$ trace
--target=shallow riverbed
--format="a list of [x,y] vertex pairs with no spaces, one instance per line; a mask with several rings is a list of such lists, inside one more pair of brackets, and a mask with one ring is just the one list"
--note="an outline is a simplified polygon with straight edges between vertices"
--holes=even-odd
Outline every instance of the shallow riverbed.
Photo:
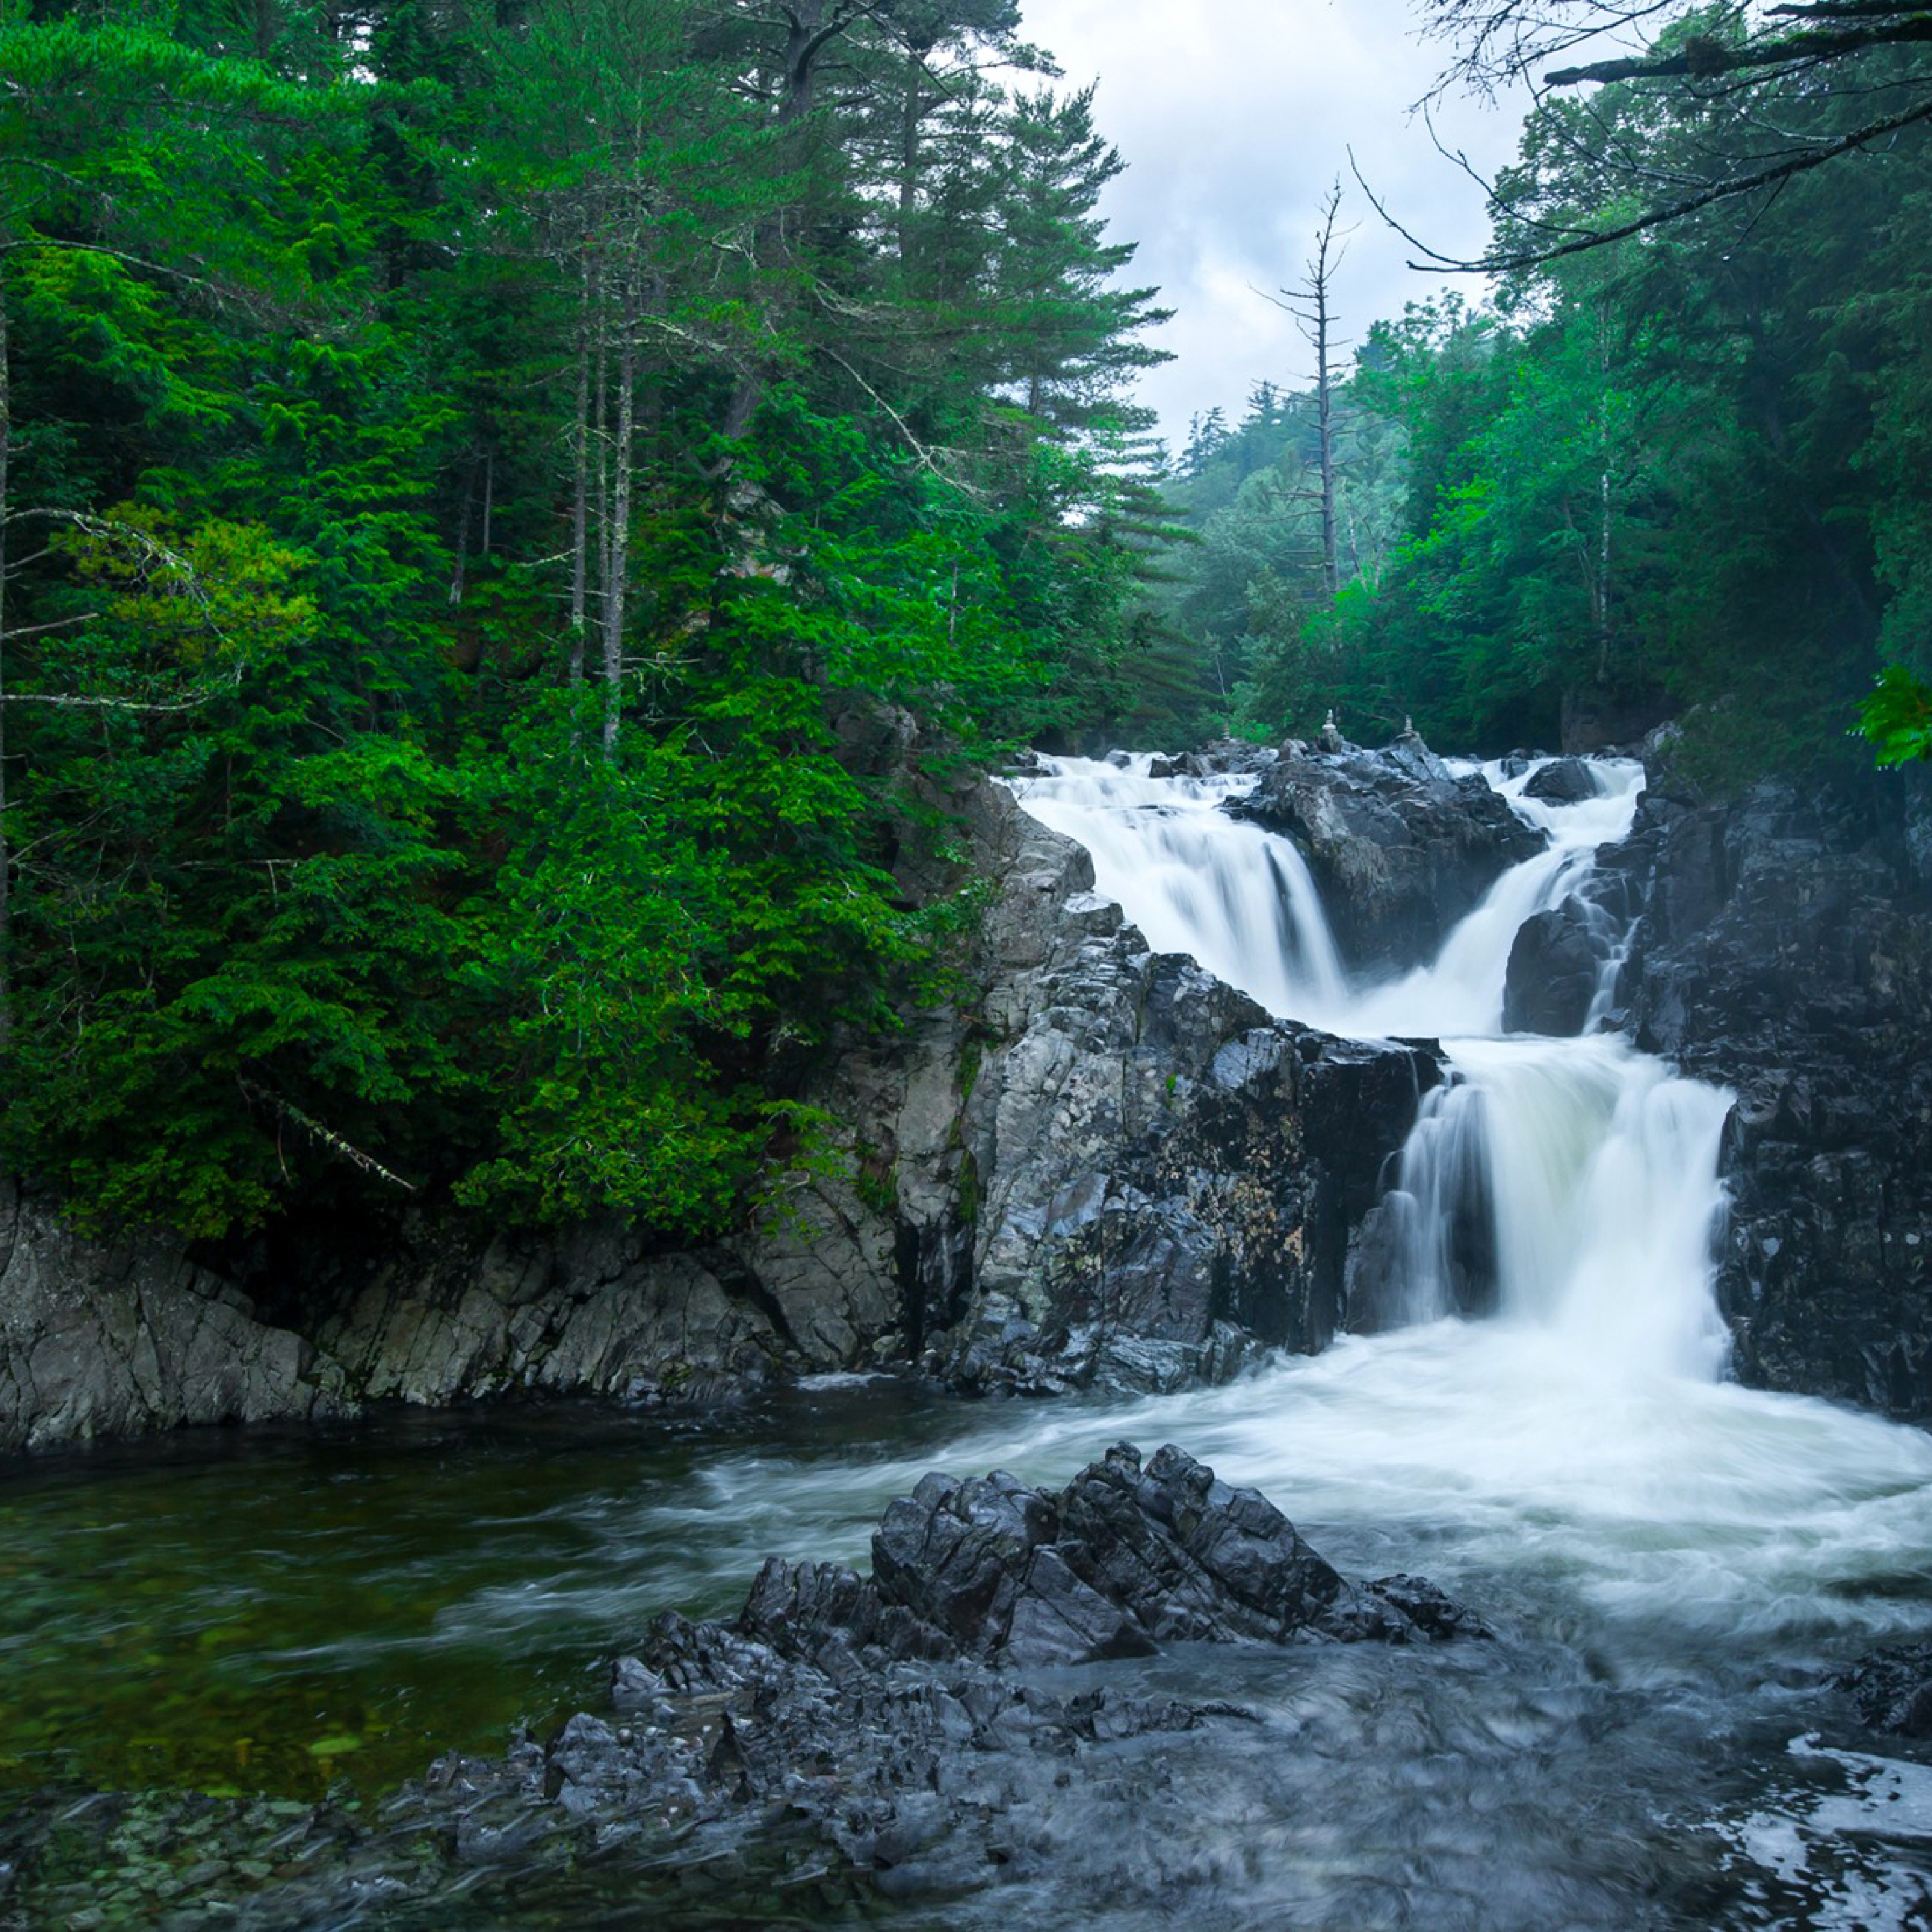
[[[693,1423],[590,1406],[391,1419],[351,1432],[236,1431],[12,1466],[0,1482],[0,1652],[5,1774],[13,1786],[164,1787],[374,1800],[446,1748],[482,1750],[599,1697],[602,1663],[659,1610],[729,1610],[765,1553],[862,1559],[879,1507],[930,1466],[1061,1480],[1113,1439],[1173,1440],[1276,1498],[1329,1556],[1354,1574],[1426,1573],[1490,1618],[1498,1640],[1412,1652],[1196,1651],[1108,1671],[1114,1682],[1240,1705],[1250,1714],[1160,1741],[1159,1792],[1124,1838],[1101,1775],[1042,1787],[1017,1831],[1012,1880],[986,1893],[876,1906],[910,1923],[988,1924],[1016,1906],[1050,1923],[1080,1900],[1099,1924],[1151,1927],[1181,1903],[1196,1923],[1372,1926],[1919,1925],[1932,1845],[1924,1770],[1863,1766],[1849,1711],[1820,1682],[1877,1640],[1925,1632],[1932,1551],[1932,1438],[1820,1404],[1672,1379],[1605,1388],[1527,1328],[1445,1322],[1285,1364],[1228,1389],[1125,1404],[966,1405],[891,1380],[802,1391],[755,1412]],[[338,1926],[632,1924],[657,1884],[618,1862],[493,1889],[486,1921],[472,1895],[332,1906]],[[832,1923],[850,1907],[823,1901],[791,1922]]]

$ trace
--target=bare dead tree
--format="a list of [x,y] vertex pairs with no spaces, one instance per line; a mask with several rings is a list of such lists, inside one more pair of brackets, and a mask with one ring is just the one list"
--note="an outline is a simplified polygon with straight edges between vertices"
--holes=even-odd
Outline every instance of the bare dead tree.
[[1334,411],[1334,351],[1347,344],[1333,333],[1336,320],[1330,302],[1334,278],[1346,254],[1347,239],[1354,230],[1337,228],[1343,190],[1338,177],[1323,201],[1314,253],[1306,265],[1304,282],[1267,298],[1294,317],[1300,332],[1316,351],[1322,548],[1326,590],[1332,598],[1340,590]]

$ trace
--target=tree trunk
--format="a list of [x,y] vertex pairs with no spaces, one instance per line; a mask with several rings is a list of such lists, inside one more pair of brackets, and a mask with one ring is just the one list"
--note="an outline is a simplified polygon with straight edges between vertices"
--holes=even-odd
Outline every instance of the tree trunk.
[[908,273],[910,260],[910,224],[916,208],[920,170],[920,130],[926,105],[920,64],[916,56],[908,60],[904,92],[901,109],[902,122],[896,242],[902,277]]
[[1598,316],[1598,346],[1599,363],[1599,528],[1594,600],[1598,640],[1597,679],[1600,684],[1608,682],[1613,637],[1611,604],[1612,554],[1612,476],[1609,319],[1606,308],[1600,301]]
[[452,608],[461,605],[465,592],[467,556],[475,488],[475,472],[473,462],[465,466],[465,490],[458,524],[452,578],[448,595],[448,602]]
[[572,691],[582,688],[585,674],[585,632],[587,598],[591,390],[592,260],[587,248],[583,256],[572,443],[573,494],[571,548],[571,578],[567,681]]
[[789,25],[784,61],[783,87],[778,118],[782,124],[808,114],[814,102],[819,54],[830,41],[844,32],[854,16],[854,9],[844,0],[796,0],[784,10]]
[[622,334],[619,353],[617,411],[609,538],[610,568],[603,609],[603,674],[605,687],[602,747],[606,759],[614,759],[617,750],[622,709],[624,628],[632,498],[635,411],[637,316],[633,286],[628,285],[621,316]]
[[1329,340],[1325,274],[1318,284],[1317,364],[1322,535],[1325,589],[1331,601],[1338,594],[1340,585],[1338,554],[1333,394],[1329,362]]
[[10,511],[9,485],[11,424],[8,307],[4,273],[0,273],[0,1056],[11,1052],[14,1028],[10,890],[11,850],[4,820],[8,797],[7,779],[7,710],[4,675],[8,522]]
[[1296,318],[1305,340],[1316,349],[1322,554],[1325,589],[1331,601],[1340,590],[1336,448],[1331,350],[1338,346],[1333,336],[1330,297],[1330,281],[1346,248],[1336,247],[1347,232],[1338,236],[1336,222],[1342,190],[1338,180],[1324,200],[1316,254],[1306,265],[1306,280],[1298,288],[1281,291],[1288,299],[1276,302]]

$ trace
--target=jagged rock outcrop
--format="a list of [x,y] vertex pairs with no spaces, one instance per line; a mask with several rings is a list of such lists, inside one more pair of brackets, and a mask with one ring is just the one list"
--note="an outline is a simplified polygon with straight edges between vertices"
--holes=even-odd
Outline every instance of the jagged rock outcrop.
[[998,1474],[967,1481],[932,1474],[888,1510],[874,1540],[872,1578],[831,1564],[766,1564],[735,1622],[695,1624],[670,1613],[611,1669],[610,1706],[568,1718],[548,1746],[525,1745],[503,1760],[444,1760],[402,1810],[491,1820],[473,1856],[500,1856],[506,1832],[591,1828],[599,1842],[666,1826],[758,1824],[778,1804],[815,1850],[832,1846],[851,1869],[892,1876],[892,1888],[986,1882],[989,1845],[1042,1774],[1059,1786],[1100,1774],[1131,1810],[1143,1788],[1132,1757],[1093,1756],[1126,1740],[1245,1718],[1238,1708],[1136,1694],[1105,1678],[1085,1690],[1029,1683],[1028,1672],[1153,1654],[1168,1643],[1408,1642],[1488,1634],[1472,1614],[1418,1578],[1352,1585],[1325,1562],[1262,1496],[1219,1483],[1211,1471],[1171,1447],[1148,1459],[1121,1444],[1054,1495]]
[[842,1057],[820,1105],[866,1126],[863,1158],[892,1190],[902,1334],[938,1374],[968,1390],[1050,1393],[1097,1384],[1148,1390],[1224,1378],[1268,1346],[1319,1348],[1336,1327],[1349,1224],[1372,1204],[1381,1164],[1406,1136],[1420,1096],[1440,1077],[1433,1056],[1422,1048],[1356,1046],[1280,1022],[1182,957],[1154,956],[1114,904],[1093,894],[1091,864],[1082,849],[1028,818],[1002,794],[976,801],[982,848],[1004,887],[985,921],[977,1011],[928,1014],[889,1053],[857,1049]]
[[1149,776],[1156,778],[1178,776],[1204,778],[1232,773],[1254,774],[1266,770],[1280,755],[1275,749],[1242,740],[1225,739],[1210,742],[1194,750],[1172,758],[1156,757],[1150,762]]
[[1228,808],[1292,838],[1304,855],[1320,890],[1344,962],[1358,970],[1412,968],[1431,956],[1444,932],[1473,908],[1504,870],[1540,850],[1542,841],[1476,773],[1456,778],[1412,732],[1378,752],[1349,746],[1334,753],[1309,750],[1283,756],[1263,772],[1250,795]]
[[1211,1470],[1169,1445],[1145,1462],[1132,1447],[1119,1444],[1054,1496],[1000,1472],[964,1482],[934,1473],[889,1508],[872,1542],[873,1575],[866,1580],[837,1566],[768,1562],[752,1588],[737,1628],[794,1658],[822,1658],[828,1648],[929,1661],[971,1658],[1006,1666],[1048,1666],[1151,1654],[1170,1642],[1284,1643],[1301,1639],[1408,1642],[1478,1628],[1431,1586],[1406,1576],[1357,1587],[1346,1582],[1258,1492],[1218,1483]]
[[1644,800],[1631,839],[1605,855],[1612,880],[1642,908],[1618,993],[1636,1043],[1738,1093],[1722,1158],[1732,1202],[1718,1282],[1741,1376],[1761,1386],[1832,1395],[1905,1416],[1932,1415],[1932,850],[1924,838],[1927,794],[1920,774],[1880,774],[1852,789],[1805,794],[1781,782],[1762,784],[1736,804],[1700,804],[1661,788]]
[[[1138,1661],[1128,1676],[1107,1664],[1179,1645],[1414,1644],[1490,1635],[1471,1612],[1414,1577],[1358,1585],[1336,1574],[1271,1504],[1168,1447],[1147,1458],[1120,1444],[1056,1493],[997,1474],[964,1482],[935,1474],[887,1510],[875,1538],[872,1578],[830,1564],[766,1564],[736,1618],[698,1622],[668,1613],[610,1666],[603,1700],[496,1757],[446,1756],[377,1810],[163,1796],[147,1816],[124,1798],[28,1804],[0,1822],[0,1922],[19,1900],[35,1924],[78,1924],[106,1894],[114,1916],[182,1932],[219,1918],[255,1928],[362,1922],[371,1907],[412,1921],[417,1900],[494,1924],[494,1888],[616,1871],[622,1892],[570,1894],[576,1923],[588,1898],[619,1898],[629,1922],[762,1923],[778,1895],[788,1911],[828,1923],[890,1896],[944,1900],[1066,1867],[1068,1833],[1090,1836],[1101,1866],[1122,1831],[1157,1828],[1183,1862],[1198,1857],[1192,1791],[1177,1788],[1162,1743],[1226,1726],[1272,1750],[1282,1744],[1257,1713],[1204,1693],[1198,1669]],[[1165,1888],[1158,1871],[1142,1879],[1153,1904]]]

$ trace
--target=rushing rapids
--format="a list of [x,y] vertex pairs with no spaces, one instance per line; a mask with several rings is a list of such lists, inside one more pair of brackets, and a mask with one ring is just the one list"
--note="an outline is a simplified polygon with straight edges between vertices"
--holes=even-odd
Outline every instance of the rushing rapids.
[[[1501,1037],[1507,967],[1516,934],[1532,915],[1578,898],[1598,846],[1627,833],[1641,785],[1642,767],[1628,760],[1603,764],[1595,799],[1553,806],[1524,794],[1534,766],[1504,781],[1498,768],[1486,773],[1529,822],[1549,835],[1547,850],[1507,871],[1474,910],[1447,935],[1435,962],[1394,980],[1352,985],[1342,971],[1312,880],[1290,842],[1225,817],[1219,806],[1249,780],[1152,779],[1143,758],[1128,766],[1066,760],[1021,788],[1028,810],[1088,847],[1100,890],[1116,898],[1156,948],[1186,952],[1280,1015],[1350,1035],[1440,1036],[1455,1078],[1426,1096],[1386,1209],[1396,1226],[1394,1291],[1412,1321],[1482,1304],[1565,1337],[1609,1376],[1656,1372],[1712,1378],[1724,1366],[1724,1330],[1709,1294],[1709,1244],[1721,1204],[1716,1177],[1718,1146],[1730,1096],[1684,1079],[1606,1034],[1566,1040]],[[1454,1250],[1474,1217],[1486,1280],[1472,1283]],[[1597,1004],[1608,1001],[1613,962]]]
[[[1924,1926],[1932,1853],[1932,1769],[1876,1756],[1827,1680],[1879,1642],[1926,1634],[1932,1549],[1932,1439],[1821,1401],[1763,1395],[1729,1383],[1709,1279],[1726,1096],[1601,1033],[1559,1040],[1503,1034],[1504,970],[1518,927],[1588,884],[1594,848],[1629,823],[1637,768],[1602,765],[1595,798],[1544,806],[1497,778],[1551,843],[1505,874],[1424,968],[1374,984],[1345,971],[1294,847],[1218,809],[1241,780],[1156,780],[1130,768],[1066,761],[1021,786],[1026,807],[1088,847],[1100,880],[1156,948],[1188,952],[1277,1012],[1351,1034],[1441,1035],[1456,1077],[1429,1096],[1385,1197],[1384,1326],[1215,1389],[1131,1402],[951,1405],[891,1379],[830,1377],[760,1414],[698,1428],[561,1410],[518,1421],[451,1419],[377,1430],[36,1464],[0,1510],[0,1664],[44,1782],[152,1775],[174,1706],[212,1707],[190,1777],[202,1790],[284,1763],[255,1788],[310,1794],[346,1769],[379,1792],[383,1733],[412,1766],[436,1743],[487,1748],[504,1720],[585,1697],[584,1657],[632,1636],[658,1610],[728,1611],[766,1556],[863,1563],[872,1523],[934,1466],[1058,1486],[1119,1438],[1172,1442],[1275,1500],[1336,1563],[1361,1576],[1420,1570],[1474,1608],[1496,1639],[1442,1650],[1174,1652],[1057,1679],[1212,1702],[1226,1718],[1121,1744],[1085,1772],[1046,1754],[1008,1766],[1018,1796],[922,1792],[920,1804],[974,1815],[951,1854],[886,1870],[861,1916],[914,1928],[1041,1924],[1428,1928],[1447,1932],[1726,1927],[1900,1932]],[[237,1922],[356,1928],[629,1926],[653,1915],[666,1870],[604,1856],[568,1870],[428,1877],[380,1838],[346,1876],[320,1858],[286,1898]],[[758,1851],[695,1841],[688,1858],[707,1892],[688,1922],[856,1923],[848,1901],[810,1905],[754,1876]],[[186,1908],[141,1923],[205,1924]]]
[[[1642,779],[1634,762],[1598,763],[1596,797],[1562,806],[1524,796],[1532,770],[1484,774],[1549,841],[1546,850],[1508,871],[1426,966],[1398,977],[1352,982],[1339,965],[1317,892],[1292,844],[1220,811],[1246,778],[1154,780],[1140,758],[1126,765],[1062,760],[1018,787],[1026,809],[1088,848],[1100,890],[1115,898],[1155,946],[1188,952],[1277,1013],[1354,1036],[1439,1035],[1454,1078],[1427,1096],[1382,1209],[1392,1222],[1395,1306],[1414,1327],[1283,1368],[1274,1381],[1190,1402],[1190,1431],[1255,1480],[1287,1486],[1319,1516],[1459,1523],[1454,1538],[1486,1562],[1565,1575],[1600,1606],[1701,1645],[1818,1630],[1918,1626],[1923,1608],[1888,1600],[1900,1573],[1924,1580],[1932,1553],[1932,1443],[1820,1403],[1759,1396],[1722,1383],[1727,1338],[1712,1293],[1712,1245],[1723,1210],[1717,1156],[1731,1096],[1636,1052],[1612,1033],[1562,1040],[1503,1035],[1504,977],[1515,934],[1532,915],[1580,897],[1598,847],[1628,832]],[[1916,1924],[1922,1877],[1915,1853],[1905,1868],[1864,1871],[1814,1910],[1820,1924]],[[1778,1870],[1806,1869],[1807,1831],[1758,1815],[1745,1835],[1779,1846]],[[1612,944],[1592,1017],[1609,1004],[1617,956]],[[1468,1325],[1438,1318],[1477,1306],[1494,1318]]]

